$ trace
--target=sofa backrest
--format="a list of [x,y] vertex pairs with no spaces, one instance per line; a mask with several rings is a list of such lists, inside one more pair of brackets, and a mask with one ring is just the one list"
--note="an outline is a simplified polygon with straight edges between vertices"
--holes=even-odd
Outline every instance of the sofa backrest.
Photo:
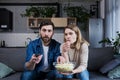
[[25,59],[26,52],[26,48],[0,48],[0,62],[1,62],[12,68],[13,70],[18,71],[23,71]]
[[[16,71],[22,71],[24,70],[24,66],[26,54],[26,48],[0,48],[0,62],[1,62],[7,65]],[[89,48],[89,53],[88,66],[88,70],[93,70],[91,71],[95,70],[99,70],[99,68],[100,68],[108,62],[113,59],[113,48],[108,47],[110,48],[103,47],[105,48]]]
[[91,71],[95,70],[98,70],[104,65],[113,59],[114,52],[113,54],[113,48],[111,47],[104,47],[102,48],[89,48],[89,53],[88,66],[88,70],[93,70]]

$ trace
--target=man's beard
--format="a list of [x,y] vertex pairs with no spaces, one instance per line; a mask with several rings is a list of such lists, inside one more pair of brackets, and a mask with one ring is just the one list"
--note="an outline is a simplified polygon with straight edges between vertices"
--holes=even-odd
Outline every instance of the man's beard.
[[41,37],[43,41],[44,44],[45,42],[45,44],[50,42],[51,40],[51,36],[50,38],[48,37]]

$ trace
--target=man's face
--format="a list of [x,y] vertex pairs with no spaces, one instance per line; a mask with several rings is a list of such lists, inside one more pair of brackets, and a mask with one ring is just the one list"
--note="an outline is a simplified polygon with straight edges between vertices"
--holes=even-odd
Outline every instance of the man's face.
[[39,32],[44,44],[45,44],[49,43],[52,38],[54,31],[53,33],[53,29],[52,25],[45,25],[47,26],[43,26],[39,31]]

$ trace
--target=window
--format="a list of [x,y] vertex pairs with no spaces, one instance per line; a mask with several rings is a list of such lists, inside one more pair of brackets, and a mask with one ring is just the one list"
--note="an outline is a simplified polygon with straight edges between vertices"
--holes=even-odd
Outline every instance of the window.
[[117,34],[116,33],[118,30],[120,33],[120,4],[119,6],[120,0],[106,0],[105,5],[106,5],[106,9],[105,22],[105,37],[111,38],[115,38]]

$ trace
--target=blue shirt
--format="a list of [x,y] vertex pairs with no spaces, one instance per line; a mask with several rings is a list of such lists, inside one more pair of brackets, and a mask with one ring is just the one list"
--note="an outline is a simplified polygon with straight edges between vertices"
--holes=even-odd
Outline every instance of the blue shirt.
[[[40,71],[42,71],[42,69],[44,62],[44,53],[41,39],[40,37],[39,39],[37,39],[33,41],[30,42],[27,48],[27,52],[26,61],[27,62],[30,60],[32,55],[37,53],[38,54],[42,54],[43,56],[41,61],[39,61],[41,62],[37,64],[35,68],[35,70]],[[52,39],[49,45],[48,56],[48,61],[49,69],[54,69],[53,62],[56,62],[58,56],[60,56],[60,43],[53,39]]]

